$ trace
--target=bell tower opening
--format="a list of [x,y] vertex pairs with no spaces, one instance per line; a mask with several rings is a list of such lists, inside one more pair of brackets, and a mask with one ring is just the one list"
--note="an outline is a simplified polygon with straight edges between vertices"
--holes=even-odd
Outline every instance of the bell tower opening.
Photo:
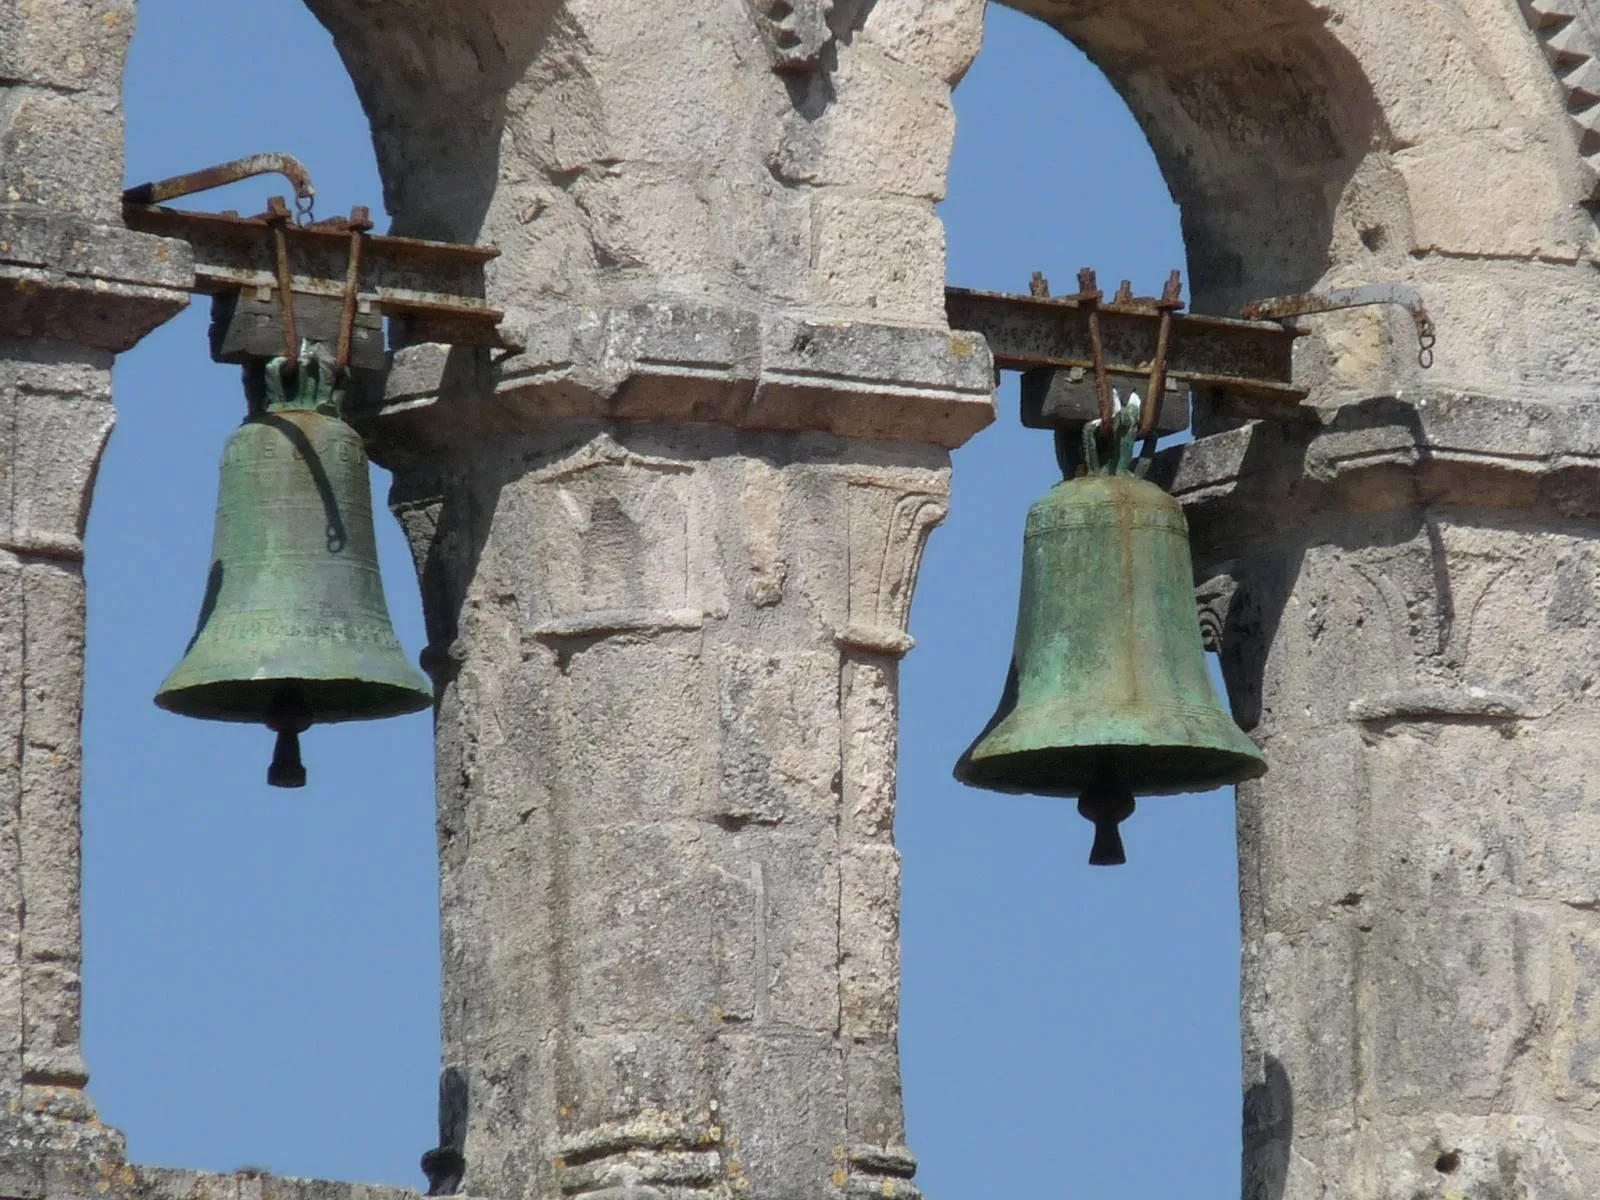
[[[310,786],[292,792],[266,786],[274,735],[263,726],[188,720],[157,709],[151,698],[190,640],[207,582],[220,457],[247,410],[239,368],[209,361],[209,301],[199,295],[188,310],[116,361],[117,424],[100,472],[88,531],[89,647],[85,711],[85,1049],[101,1119],[126,1133],[132,1162],[423,1185],[417,1157],[436,1143],[439,964],[432,747],[428,714],[314,727],[302,737]],[[317,184],[316,218],[336,216],[367,204],[383,229],[382,194],[365,117],[328,35],[301,5],[220,5],[201,0],[141,0],[126,81],[128,183],[159,179],[262,151],[285,151],[303,160]],[[374,521],[388,606],[406,656],[413,664],[424,639],[414,570],[396,522],[381,510]],[[258,214],[270,195],[290,193],[287,180],[269,176],[173,202],[173,207]],[[383,506],[388,477],[373,471],[373,505]]]
[[[961,786],[949,774],[956,757],[993,714],[1012,652],[1025,520],[1029,506],[1060,480],[1050,433],[1019,425],[1019,376],[1003,377],[997,423],[956,452],[950,517],[929,544],[911,627],[919,647],[903,664],[898,836],[905,860],[902,1040],[909,1141],[921,1159],[919,1183],[930,1196],[1038,1192],[1041,1180],[1067,1180],[1082,1195],[1237,1194],[1239,1186],[1238,902],[1232,792],[1143,799],[1123,828],[1129,864],[1105,869],[1084,865],[1094,831],[1070,800],[998,795]],[[1172,268],[1184,271],[1184,296],[1193,306],[1195,248],[1147,134],[1106,76],[1073,42],[1031,15],[990,4],[982,53],[955,93],[957,129],[948,195],[940,210],[948,234],[950,285],[1026,295],[1037,271],[1054,295],[1077,291],[1077,269],[1092,266],[1107,295],[1127,278],[1138,295],[1157,295]],[[1214,304],[1229,287],[1201,288]]]

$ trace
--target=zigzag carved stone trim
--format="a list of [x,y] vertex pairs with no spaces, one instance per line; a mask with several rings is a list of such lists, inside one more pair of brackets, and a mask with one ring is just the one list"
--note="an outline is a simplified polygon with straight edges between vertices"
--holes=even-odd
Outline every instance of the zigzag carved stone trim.
[[1574,126],[1590,192],[1587,204],[1600,208],[1600,12],[1585,0],[1519,0],[1520,7],[1564,91],[1569,118]]

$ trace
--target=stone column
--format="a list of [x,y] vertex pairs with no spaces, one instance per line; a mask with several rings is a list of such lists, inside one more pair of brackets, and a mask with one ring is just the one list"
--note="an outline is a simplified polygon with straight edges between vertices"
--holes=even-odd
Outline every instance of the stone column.
[[1185,452],[1176,483],[1190,510],[1206,625],[1219,640],[1236,711],[1268,755],[1270,774],[1239,789],[1245,1055],[1245,1194],[1248,1200],[1525,1196],[1581,1200],[1600,1190],[1600,871],[1600,748],[1600,624],[1596,617],[1600,407],[1481,397],[1439,389],[1348,405],[1316,432],[1264,425],[1203,439]]
[[1561,0],[1225,0],[1176,5],[1017,0],[1081,44],[1129,100],[1181,205],[1197,308],[1227,316],[1249,299],[1366,284],[1412,286],[1439,328],[1434,368],[1420,371],[1412,320],[1395,308],[1304,318],[1295,379],[1311,392],[1304,406],[1199,397],[1196,442],[1182,453],[1174,484],[1189,513],[1204,600],[1239,718],[1262,742],[1270,774],[1239,789],[1244,1041],[1244,1172],[1246,1200],[1406,1200],[1526,1196],[1567,1200],[1600,1195],[1600,1074],[1595,1071],[1594,754],[1596,380],[1600,378],[1595,74],[1600,55],[1600,8]]
[[904,623],[924,539],[943,515],[948,471],[943,450],[653,422],[583,423],[462,454],[429,475],[405,471],[396,507],[420,557],[441,697],[438,722],[446,1074],[446,1138],[466,1153],[466,1190],[480,1195],[805,1196],[845,1193],[912,1197],[896,1060],[899,861],[892,837],[899,657],[910,647]]
[[496,243],[488,296],[508,312],[502,351],[403,346],[372,428],[375,456],[397,474],[394,502],[418,559],[436,683],[444,960],[444,1085],[436,1185],[494,1197],[913,1196],[896,1056],[899,868],[892,835],[897,665],[923,541],[944,512],[949,451],[993,418],[993,367],[980,337],[950,333],[944,318],[943,232],[936,214],[954,129],[949,90],[978,49],[982,3],[690,0],[667,11],[610,0],[387,5],[311,0],[338,43],[370,115],[396,232]]
[[0,748],[0,1159],[0,1186],[8,1196],[36,1198],[72,1161],[121,1157],[121,1137],[95,1122],[80,1045],[80,718],[84,655],[83,529],[97,463],[114,420],[109,386],[112,357],[187,303],[188,247],[130,233],[121,227],[121,68],[133,22],[132,0],[73,3],[0,3]]

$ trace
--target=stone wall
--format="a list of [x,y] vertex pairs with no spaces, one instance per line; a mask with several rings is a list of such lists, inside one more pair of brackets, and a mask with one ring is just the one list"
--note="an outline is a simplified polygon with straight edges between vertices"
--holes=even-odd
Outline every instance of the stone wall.
[[1351,406],[1318,431],[1239,430],[1197,443],[1184,454],[1175,483],[1194,519],[1207,626],[1219,642],[1237,713],[1269,755],[1270,776],[1239,789],[1246,1076],[1246,1197],[1591,1196],[1598,1178],[1591,1061],[1594,916],[1592,738],[1596,411],[1430,392],[1425,406],[1393,402]]
[[42,1146],[104,1162],[121,1157],[121,1137],[94,1122],[80,1046],[79,812],[81,789],[80,721],[84,652],[83,533],[96,466],[113,422],[109,375],[113,356],[186,303],[188,247],[130,235],[121,228],[121,68],[134,20],[130,0],[89,0],[47,5],[7,0],[0,4],[0,1148],[0,1174],[6,1194],[22,1197]]
[[[899,860],[892,841],[897,665],[924,538],[945,513],[947,453],[993,418],[991,363],[980,339],[948,332],[943,317],[943,233],[936,216],[954,129],[949,90],[977,50],[981,4],[750,4],[694,0],[671,16],[619,4],[413,6],[406,27],[372,20],[368,6],[328,0],[311,5],[333,32],[370,114],[397,231],[493,241],[504,250],[488,281],[518,348],[495,359],[426,345],[400,349],[372,434],[419,564],[436,683],[443,895],[446,1144],[464,1152],[470,1193],[613,1196],[913,1195],[897,1062]],[[438,124],[439,96],[480,117],[476,138]]]

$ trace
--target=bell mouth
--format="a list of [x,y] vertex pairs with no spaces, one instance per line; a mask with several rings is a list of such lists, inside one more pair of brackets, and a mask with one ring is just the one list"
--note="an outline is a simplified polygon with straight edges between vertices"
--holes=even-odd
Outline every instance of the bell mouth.
[[1003,793],[1076,798],[1099,779],[1109,758],[1115,762],[1116,777],[1135,795],[1167,795],[1202,792],[1260,777],[1267,771],[1262,756],[1225,748],[1185,745],[1107,744],[1079,747],[1057,747],[983,754],[981,743],[962,756],[953,771],[956,779],[966,785]]
[[408,685],[352,679],[327,679],[315,680],[284,678],[214,681],[161,691],[154,702],[168,712],[199,719],[271,725],[281,711],[282,697],[290,691],[296,694],[298,704],[309,716],[309,723],[321,724],[395,717],[421,711],[432,706],[433,694],[428,690]]

